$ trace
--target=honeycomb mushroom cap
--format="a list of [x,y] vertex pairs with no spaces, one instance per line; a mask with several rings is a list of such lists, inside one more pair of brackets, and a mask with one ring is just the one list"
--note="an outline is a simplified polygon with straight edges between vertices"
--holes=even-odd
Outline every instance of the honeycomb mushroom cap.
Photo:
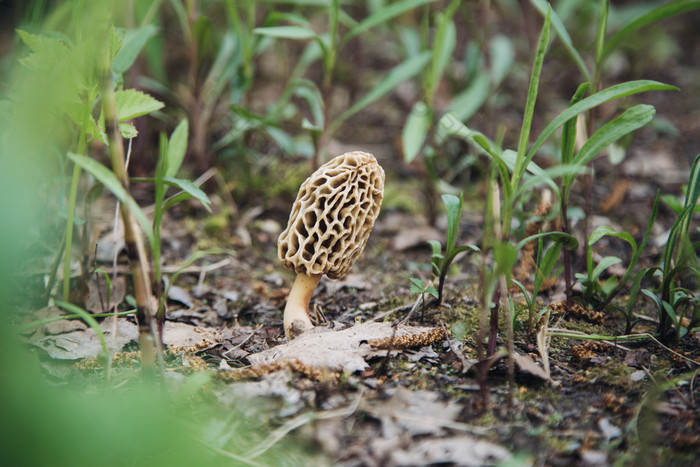
[[343,154],[324,164],[302,184],[292,209],[287,227],[280,236],[278,242],[278,257],[285,267],[307,275],[326,275],[332,279],[339,279],[346,275],[363,250],[378,215],[383,198],[384,172],[372,154],[357,151]]

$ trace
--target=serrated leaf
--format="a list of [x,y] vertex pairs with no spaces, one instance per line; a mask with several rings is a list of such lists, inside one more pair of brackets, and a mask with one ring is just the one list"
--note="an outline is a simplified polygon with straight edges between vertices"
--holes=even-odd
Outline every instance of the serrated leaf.
[[134,138],[138,136],[138,132],[135,126],[129,123],[121,123],[119,124],[120,134],[121,132],[123,138],[128,139]]
[[186,153],[188,142],[188,137],[189,127],[187,119],[183,119],[173,131],[170,137],[167,148],[167,155],[168,163],[165,175],[167,177],[174,177],[177,173],[184,159]]
[[129,89],[127,90],[119,90],[115,92],[115,100],[117,117],[120,122],[144,115],[162,108],[165,105],[151,96],[138,90]]
[[435,298],[439,298],[439,295],[437,290],[435,286],[431,285],[426,289],[426,292],[431,295]]

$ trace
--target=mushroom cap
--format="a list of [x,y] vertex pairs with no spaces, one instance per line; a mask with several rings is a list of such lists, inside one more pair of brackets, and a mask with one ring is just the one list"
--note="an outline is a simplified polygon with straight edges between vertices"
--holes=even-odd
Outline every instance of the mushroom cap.
[[385,174],[372,154],[355,151],[338,156],[324,164],[301,185],[291,213],[287,227],[281,234],[278,241],[278,257],[285,267],[308,275],[326,275],[332,279],[339,279],[346,275],[363,250],[378,214],[382,203]]

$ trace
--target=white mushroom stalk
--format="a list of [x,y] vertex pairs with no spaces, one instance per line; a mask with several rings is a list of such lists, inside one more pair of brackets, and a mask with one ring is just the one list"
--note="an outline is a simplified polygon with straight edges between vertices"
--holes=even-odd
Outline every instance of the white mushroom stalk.
[[287,227],[278,239],[278,256],[283,265],[297,273],[297,277],[290,293],[284,312],[284,323],[285,335],[290,339],[313,327],[308,311],[308,305],[315,289],[324,273],[331,279],[339,279],[346,275],[362,252],[378,215],[383,198],[384,172],[372,154],[356,151],[344,154],[329,161],[312,174],[301,186],[293,207]]

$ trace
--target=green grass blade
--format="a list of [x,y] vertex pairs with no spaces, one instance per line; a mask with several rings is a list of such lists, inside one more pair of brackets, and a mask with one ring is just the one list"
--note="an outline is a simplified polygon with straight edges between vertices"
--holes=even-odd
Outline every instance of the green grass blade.
[[573,250],[578,248],[578,240],[573,236],[566,233],[555,231],[551,231],[549,232],[543,232],[529,236],[523,239],[516,245],[516,249],[519,251],[528,243],[533,240],[546,237],[554,241],[561,243],[566,249]]
[[574,46],[570,36],[567,31],[561,19],[553,9],[549,12],[550,6],[546,0],[530,0],[534,7],[545,17],[549,14],[551,14],[551,23],[557,35],[583,75],[586,81],[590,81],[591,77],[583,59]]
[[588,139],[574,159],[574,163],[582,166],[586,165],[605,148],[622,137],[643,126],[652,120],[655,114],[655,108],[650,105],[640,104],[626,111],[621,115],[615,119],[609,122],[598,130]]
[[549,42],[549,38],[551,19],[551,8],[548,8],[538,43],[530,77],[528,92],[520,135],[518,145],[517,154],[517,158],[510,185],[513,190],[516,189],[527,165],[530,161],[525,161],[525,156],[529,139],[535,104],[537,99],[539,80],[546,51]]
[[185,117],[177,126],[171,135],[167,147],[167,155],[168,163],[165,175],[167,177],[175,177],[184,159],[188,143],[188,121]]
[[636,255],[637,251],[637,244],[632,235],[627,232],[619,232],[612,228],[608,226],[599,226],[592,232],[590,236],[588,241],[588,245],[591,246],[598,242],[601,239],[606,236],[610,236],[618,238],[623,240],[627,242],[631,247],[633,251],[633,255]]
[[96,161],[86,156],[80,155],[73,153],[68,153],[68,157],[75,163],[81,167],[93,176],[108,189],[124,204],[129,208],[136,218],[148,239],[150,244],[153,244],[153,232],[150,222],[134,199],[129,195],[113,173],[108,168]]
[[150,38],[158,33],[158,28],[152,25],[147,25],[139,28],[126,31],[122,45],[113,60],[112,65],[113,72],[117,74],[121,74],[128,70],[134,62],[146,43]]
[[462,0],[453,0],[444,13],[437,15],[438,21],[437,28],[432,46],[432,60],[431,64],[425,85],[426,99],[429,106],[432,106],[434,96],[445,69],[452,56],[456,43],[456,29],[452,19]]
[[99,339],[105,356],[109,356],[109,349],[106,342],[104,334],[98,323],[91,314],[76,305],[67,302],[55,301],[56,305],[68,311],[80,316],[81,319],[94,330]]
[[425,4],[434,2],[436,0],[403,0],[383,7],[362,21],[350,30],[343,38],[340,43],[340,49],[352,38],[374,27],[387,22],[392,19],[412,9]]
[[381,98],[390,92],[401,83],[413,77],[423,70],[426,64],[430,61],[431,53],[426,51],[401,63],[387,73],[385,77],[364,96],[329,125],[327,132],[330,137],[340,126],[343,122],[370,104]]
[[600,17],[596,41],[596,61],[597,67],[599,70],[601,61],[603,57],[603,53],[605,44],[605,39],[607,31],[607,27],[609,11],[609,0],[601,0],[600,13]]
[[[571,118],[563,124],[562,133],[562,145],[561,164],[563,165],[572,163],[575,144],[576,132],[576,118]],[[586,92],[587,92],[591,84],[587,82],[580,84],[571,100],[569,106],[570,107],[580,102]]]
[[453,111],[460,120],[466,121],[474,115],[482,106],[488,97],[490,85],[489,77],[485,72],[477,75],[469,85],[452,99],[448,107],[448,111]]
[[402,143],[404,155],[404,161],[408,163],[412,162],[419,153],[424,143],[433,119],[433,114],[431,109],[427,107],[423,101],[418,101],[414,106],[405,123],[402,133]]
[[581,113],[591,109],[605,102],[643,92],[658,91],[679,90],[677,87],[650,80],[639,80],[622,83],[612,86],[589,97],[569,107],[552,120],[541,133],[526,155],[525,163],[529,163],[536,153],[555,131],[567,121]]
[[178,188],[199,201],[206,208],[208,212],[212,212],[210,207],[211,201],[205,193],[191,181],[183,179],[179,179],[171,177],[164,177],[162,181],[171,186]]
[[660,6],[632,21],[610,38],[607,42],[602,52],[599,62],[599,66],[602,66],[602,62],[632,33],[646,26],[662,20],[666,18],[700,8],[700,0],[682,0]]
[[604,271],[612,265],[617,264],[621,262],[621,258],[611,256],[607,256],[602,259],[601,260],[592,271],[592,276],[588,278],[593,281],[597,280],[600,275]]
[[253,29],[253,33],[256,34],[274,38],[301,40],[314,38],[318,39],[318,35],[314,31],[309,28],[298,26],[272,26],[270,27],[261,27]]
[[449,194],[443,194],[442,199],[445,206],[447,219],[447,234],[446,255],[449,255],[455,247],[459,225],[459,221],[461,216],[462,202],[463,202],[462,195],[459,197]]

